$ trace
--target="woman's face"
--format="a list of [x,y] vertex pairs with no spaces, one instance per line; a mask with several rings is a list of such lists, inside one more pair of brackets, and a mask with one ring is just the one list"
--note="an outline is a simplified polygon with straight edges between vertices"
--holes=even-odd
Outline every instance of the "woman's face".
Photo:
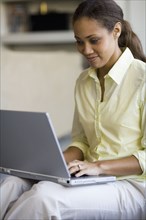
[[78,51],[86,58],[90,65],[91,66],[95,68],[101,68],[107,66],[112,66],[116,61],[119,56],[119,52],[120,50],[118,44],[118,38],[115,36],[119,36],[119,30],[115,28],[112,32],[109,32],[106,28],[101,25],[101,23],[87,17],[82,17],[74,23],[74,33],[77,44]]

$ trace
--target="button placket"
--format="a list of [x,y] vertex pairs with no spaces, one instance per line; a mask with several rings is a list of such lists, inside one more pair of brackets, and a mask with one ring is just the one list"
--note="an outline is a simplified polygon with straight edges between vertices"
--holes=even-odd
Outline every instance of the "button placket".
[[97,94],[95,102],[95,130],[96,136],[98,140],[99,143],[101,138],[99,125],[100,121],[100,110],[99,112],[100,106],[100,100],[101,92],[99,82],[96,82],[96,94]]

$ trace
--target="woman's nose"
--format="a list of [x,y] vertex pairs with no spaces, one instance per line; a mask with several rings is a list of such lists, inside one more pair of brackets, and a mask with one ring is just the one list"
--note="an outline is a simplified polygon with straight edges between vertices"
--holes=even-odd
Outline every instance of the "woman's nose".
[[84,44],[83,49],[82,47],[82,52],[85,56],[86,55],[93,53],[93,49],[90,44]]

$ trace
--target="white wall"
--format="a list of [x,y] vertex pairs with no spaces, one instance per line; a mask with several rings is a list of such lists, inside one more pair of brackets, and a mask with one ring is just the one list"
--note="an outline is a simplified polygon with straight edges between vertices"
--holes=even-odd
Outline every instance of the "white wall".
[[[72,120],[74,107],[74,99],[73,97],[75,81],[82,69],[82,60],[74,45],[64,45],[60,46],[54,46],[42,48],[37,48],[34,50],[27,50],[24,48],[17,50],[13,50],[8,48],[2,47],[1,52],[1,109],[9,109],[33,111],[45,111],[49,112],[53,121],[58,136],[64,135],[66,133],[70,132],[72,124]],[[137,0],[119,0],[118,2],[124,10],[126,19],[130,21],[134,29],[138,34],[144,47],[145,47],[145,8],[145,1],[143,0],[135,1]],[[1,30],[2,34],[6,29],[5,22],[2,22]],[[0,16],[4,16],[3,11]]]
[[2,50],[1,63],[1,108],[6,109],[34,111],[45,111],[49,112],[51,116],[54,123],[55,128],[59,136],[64,134],[70,132],[71,128],[74,105],[73,93],[75,81],[77,77],[81,71],[81,58],[77,52],[71,46],[70,51],[66,45],[66,49],[57,51],[52,48],[51,51],[15,51],[7,49]]
[[132,26],[132,27],[135,32],[139,37],[142,43],[145,54],[146,54],[146,0],[128,0],[128,9],[127,19],[131,22]]
[[146,55],[146,0],[116,0],[117,3],[122,7],[124,14],[124,19],[130,22],[131,25],[134,32],[137,34],[141,41],[143,48],[143,49]]

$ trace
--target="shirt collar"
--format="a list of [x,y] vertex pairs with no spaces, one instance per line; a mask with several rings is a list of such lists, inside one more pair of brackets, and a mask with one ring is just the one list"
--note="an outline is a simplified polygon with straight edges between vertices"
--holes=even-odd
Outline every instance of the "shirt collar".
[[108,74],[117,84],[120,84],[123,78],[132,62],[134,58],[129,48],[126,48],[118,60],[111,69]]
[[[118,60],[110,70],[108,74],[106,75],[108,76],[114,80],[117,84],[121,84],[120,83],[122,80],[134,58],[129,48],[126,48]],[[96,81],[97,79],[97,73],[95,68],[90,67],[86,70],[86,74],[85,74],[83,79],[84,79],[90,76],[91,77],[95,79]]]

